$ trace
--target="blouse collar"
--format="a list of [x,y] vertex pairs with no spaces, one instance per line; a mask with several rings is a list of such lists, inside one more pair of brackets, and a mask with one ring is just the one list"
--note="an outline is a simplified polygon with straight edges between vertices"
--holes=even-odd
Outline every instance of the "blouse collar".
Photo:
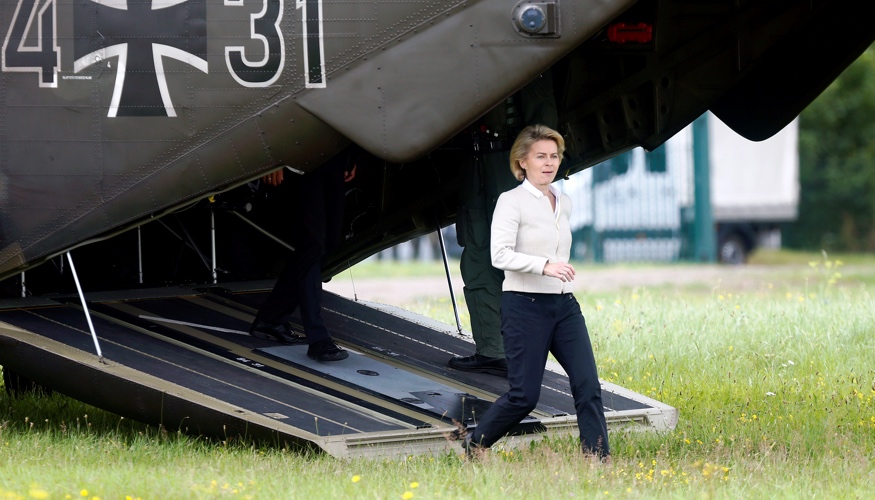
[[[524,179],[522,185],[524,189],[525,189],[538,198],[545,195],[527,179]],[[556,198],[557,200],[560,198],[561,192],[555,183],[551,183],[549,188]]]
[[[554,215],[558,215],[560,211],[561,193],[558,187],[555,183],[551,183],[549,187],[550,190],[553,194],[556,200],[556,204],[554,212]],[[544,194],[527,179],[523,179],[522,187],[537,198],[540,199]]]

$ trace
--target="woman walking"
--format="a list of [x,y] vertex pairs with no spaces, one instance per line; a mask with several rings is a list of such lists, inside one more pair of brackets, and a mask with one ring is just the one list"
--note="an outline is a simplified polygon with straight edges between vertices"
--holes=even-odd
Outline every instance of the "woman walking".
[[535,408],[538,401],[548,353],[552,353],[568,375],[576,411],[582,449],[603,459],[609,456],[607,429],[595,361],[584,318],[573,292],[574,267],[569,263],[571,236],[569,221],[572,200],[552,185],[558,171],[564,150],[564,138],[557,132],[541,124],[524,128],[511,148],[510,169],[522,184],[500,196],[494,213],[491,231],[491,254],[493,266],[505,272],[501,304],[502,330],[507,360],[510,389],[493,404],[465,439],[464,446],[469,453],[479,448],[488,448],[507,433]]

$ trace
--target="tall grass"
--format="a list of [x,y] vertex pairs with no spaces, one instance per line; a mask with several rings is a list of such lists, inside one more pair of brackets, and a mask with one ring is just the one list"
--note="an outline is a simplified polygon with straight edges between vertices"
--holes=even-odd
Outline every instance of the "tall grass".
[[[9,498],[483,498],[640,497],[777,498],[814,497],[865,498],[875,495],[875,308],[869,279],[848,279],[836,260],[821,259],[797,269],[798,276],[784,284],[766,279],[751,291],[725,290],[719,282],[689,289],[643,288],[580,296],[602,378],[679,408],[680,422],[672,433],[613,432],[610,437],[614,456],[611,465],[596,464],[581,455],[573,439],[547,440],[520,450],[497,449],[474,463],[455,455],[387,460],[341,460],[261,447],[234,440],[214,441],[168,432],[134,423],[56,394],[47,398],[0,396],[0,499]],[[448,300],[410,303],[408,307],[449,322],[453,316]],[[875,276],[875,265],[856,273]]]
[[668,296],[633,290],[609,304],[591,303],[587,317],[593,331],[601,377],[680,408],[681,420],[675,432],[665,436],[615,435],[613,441],[614,451],[622,457],[641,457],[633,484],[648,492],[658,483],[657,491],[686,491],[685,485],[705,482],[717,479],[723,484],[715,492],[802,496],[817,492],[855,496],[863,491],[875,491],[869,484],[875,472],[870,458],[875,450],[875,338],[872,334],[875,305],[866,287],[838,286],[834,274],[810,283],[808,290],[776,291],[765,284],[764,291],[741,295],[719,289],[704,297]]

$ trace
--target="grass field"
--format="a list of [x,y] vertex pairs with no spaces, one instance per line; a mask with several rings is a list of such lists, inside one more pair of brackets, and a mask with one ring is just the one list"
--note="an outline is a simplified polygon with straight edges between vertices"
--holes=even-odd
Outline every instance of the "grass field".
[[[474,463],[455,455],[387,460],[343,460],[299,454],[285,449],[257,447],[237,440],[214,441],[140,425],[59,395],[13,399],[0,393],[0,499],[13,498],[515,498],[666,497],[725,498],[871,498],[875,493],[875,305],[872,295],[875,278],[875,259],[788,254],[760,257],[776,269],[755,286],[735,291],[719,282],[687,287],[641,287],[580,295],[602,378],[674,406],[681,412],[677,428],[668,434],[612,432],[613,463],[597,464],[580,455],[574,440],[544,441],[522,450],[496,450]],[[408,307],[450,323],[454,321],[449,300],[408,303]],[[419,266],[413,273],[443,272],[440,267]]]

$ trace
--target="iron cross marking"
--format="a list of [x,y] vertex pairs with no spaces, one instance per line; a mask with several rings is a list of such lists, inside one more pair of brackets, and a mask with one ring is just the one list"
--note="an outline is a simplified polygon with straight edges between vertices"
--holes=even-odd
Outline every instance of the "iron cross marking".
[[169,74],[164,70],[164,58],[172,58],[190,65],[203,72],[209,72],[206,58],[207,37],[206,0],[76,0],[74,11],[75,56],[74,71],[78,72],[105,59],[116,58],[116,77],[112,99],[108,116],[176,116],[167,82]]

